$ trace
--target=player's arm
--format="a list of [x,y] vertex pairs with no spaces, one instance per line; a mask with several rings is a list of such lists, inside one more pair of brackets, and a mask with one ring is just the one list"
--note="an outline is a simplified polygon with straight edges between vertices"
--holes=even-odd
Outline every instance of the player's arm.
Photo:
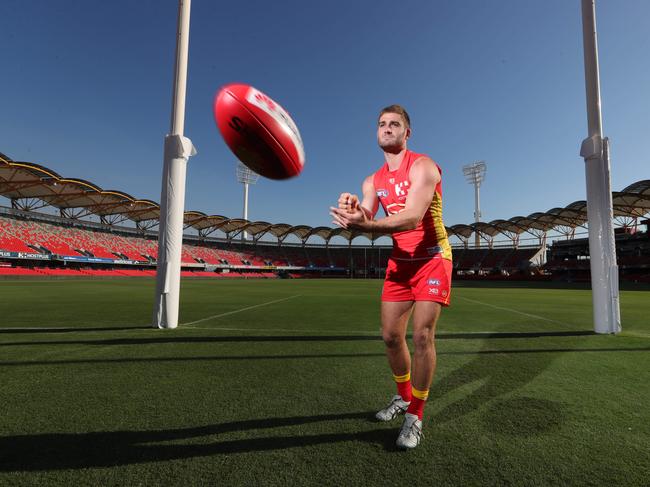
[[430,158],[422,157],[415,161],[410,171],[409,175],[411,186],[406,200],[404,209],[400,212],[377,220],[368,219],[365,213],[346,213],[339,211],[333,211],[334,223],[344,228],[354,228],[377,233],[394,233],[414,229],[422,219],[429,208],[434,195],[436,185],[440,182],[441,176],[435,164]]
[[361,208],[364,212],[369,220],[373,220],[378,210],[379,204],[379,200],[374,185],[374,173],[365,179],[362,185],[362,191],[363,199],[360,205]]

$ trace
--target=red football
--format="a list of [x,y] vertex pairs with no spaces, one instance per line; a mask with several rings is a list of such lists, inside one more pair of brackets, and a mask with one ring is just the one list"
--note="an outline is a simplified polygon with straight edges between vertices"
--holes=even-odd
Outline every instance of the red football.
[[226,143],[241,162],[260,175],[272,179],[285,179],[296,176],[302,171],[305,159],[303,143],[296,125],[287,112],[277,103],[263,93],[251,86],[243,84],[229,84],[220,89],[215,97],[213,106],[216,123]]

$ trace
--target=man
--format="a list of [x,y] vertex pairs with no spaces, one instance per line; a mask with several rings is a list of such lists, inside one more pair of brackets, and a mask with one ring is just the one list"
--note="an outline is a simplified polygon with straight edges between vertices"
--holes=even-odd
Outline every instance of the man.
[[[381,300],[382,333],[388,360],[397,388],[397,393],[388,405],[375,415],[379,421],[389,421],[404,413],[405,417],[396,442],[398,447],[406,449],[416,448],[422,437],[422,417],[436,365],[436,356],[434,340],[436,323],[443,306],[448,306],[450,300],[452,264],[451,250],[442,218],[441,170],[435,162],[425,155],[415,154],[407,149],[407,142],[411,134],[410,119],[404,107],[393,105],[382,110],[379,117],[377,135],[379,145],[384,154],[385,164],[376,172],[365,179],[362,186],[362,202],[355,194],[341,193],[337,208],[330,208],[335,223],[341,227],[377,233],[390,233],[393,238],[393,251],[389,259]],[[407,323],[412,315],[414,353],[412,359],[406,341]],[[386,216],[378,219],[374,218],[381,203]]]

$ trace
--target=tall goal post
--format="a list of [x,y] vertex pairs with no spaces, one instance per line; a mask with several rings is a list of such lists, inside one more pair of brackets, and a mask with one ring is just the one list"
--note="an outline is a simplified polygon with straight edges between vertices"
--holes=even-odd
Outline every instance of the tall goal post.
[[153,317],[153,327],[174,329],[178,326],[183,218],[185,199],[186,170],[189,157],[195,155],[196,151],[190,139],[183,136],[184,126],[190,15],[191,0],[179,0],[175,70],[173,89],[172,108],[170,133],[164,138],[164,162],[162,180],[155,299]]
[[582,0],[582,14],[585,76],[588,125],[588,136],[582,143],[580,154],[585,159],[589,245],[594,331],[602,334],[621,332],[618,273],[613,224],[613,210],[610,175],[609,142],[607,138],[603,139],[596,25],[595,14],[595,0]]

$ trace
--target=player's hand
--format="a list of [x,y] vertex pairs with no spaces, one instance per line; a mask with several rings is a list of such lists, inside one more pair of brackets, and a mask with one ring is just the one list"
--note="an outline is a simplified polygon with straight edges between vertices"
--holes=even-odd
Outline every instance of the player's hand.
[[351,213],[357,210],[360,206],[360,204],[358,196],[350,193],[343,193],[339,196],[338,203],[338,209]]
[[370,224],[370,220],[363,208],[357,202],[356,206],[352,209],[345,209],[330,207],[330,214],[333,218],[333,223],[343,228],[347,229],[354,228],[354,229],[367,230]]

